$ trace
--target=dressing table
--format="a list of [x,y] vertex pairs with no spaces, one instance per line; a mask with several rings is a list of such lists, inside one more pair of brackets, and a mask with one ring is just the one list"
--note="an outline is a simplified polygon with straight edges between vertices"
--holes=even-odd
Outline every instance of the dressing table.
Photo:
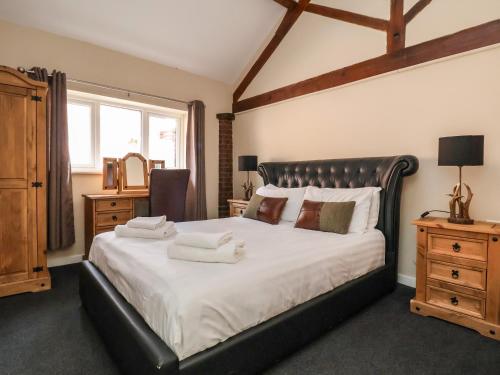
[[84,194],[85,236],[85,259],[87,259],[94,236],[98,234],[114,230],[115,226],[121,224],[126,224],[129,220],[138,216],[149,216],[149,171],[154,168],[164,168],[164,161],[150,160],[148,164],[142,154],[134,153],[129,153],[121,159],[111,158],[103,158],[103,190],[118,190],[107,194]]
[[85,259],[87,259],[92,241],[95,235],[105,232],[113,231],[115,226],[121,224],[126,224],[128,220],[138,216],[149,216],[149,193],[125,194],[118,194],[83,194],[85,201],[84,205],[85,225]]

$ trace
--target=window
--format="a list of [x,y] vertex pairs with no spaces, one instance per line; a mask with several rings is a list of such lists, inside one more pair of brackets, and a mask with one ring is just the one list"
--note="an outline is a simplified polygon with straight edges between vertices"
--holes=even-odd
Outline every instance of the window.
[[93,137],[92,105],[75,101],[68,103],[68,122],[72,125],[68,127],[70,145],[69,149],[72,165],[79,167],[92,167],[94,162]]
[[100,143],[101,155],[104,157],[112,157],[119,158],[124,156],[129,152],[141,153],[142,137],[142,111],[100,104]]
[[102,165],[102,157],[109,157],[120,158],[130,152],[137,152],[143,154],[147,159],[164,160],[167,168],[178,168],[183,167],[184,144],[183,139],[186,112],[184,111],[149,105],[141,103],[82,93],[69,90],[68,99],[68,120],[69,148],[73,172],[100,172]]
[[177,124],[175,119],[165,116],[149,114],[149,154],[151,159],[158,160],[165,160],[166,168],[176,166],[177,156],[175,152],[177,148]]

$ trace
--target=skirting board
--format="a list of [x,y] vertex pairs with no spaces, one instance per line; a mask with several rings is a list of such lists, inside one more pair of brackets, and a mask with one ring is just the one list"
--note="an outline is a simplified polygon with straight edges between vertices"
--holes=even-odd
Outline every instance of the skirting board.
[[416,279],[415,277],[402,274],[398,274],[398,278],[397,282],[403,285],[408,286],[414,288],[416,287]]
[[83,256],[82,254],[73,254],[75,255],[64,256],[52,257],[52,259],[49,255],[48,262],[48,268],[62,266],[82,262]]

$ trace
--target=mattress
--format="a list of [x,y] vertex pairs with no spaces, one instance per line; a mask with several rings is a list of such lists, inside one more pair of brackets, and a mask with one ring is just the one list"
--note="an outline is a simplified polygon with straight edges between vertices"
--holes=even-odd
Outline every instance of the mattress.
[[164,341],[181,360],[215,345],[243,331],[384,265],[385,255],[385,238],[379,230],[371,230],[363,234],[355,233],[343,235],[294,228],[292,223],[281,222],[278,226],[239,217],[180,223],[176,225],[178,232],[202,231],[207,232],[232,231],[235,238],[246,240],[246,252],[243,260],[235,264],[204,263],[173,260],[167,257],[167,245],[173,240],[154,240],[116,237],[113,231],[95,236],[90,253],[90,261],[99,268],[122,295],[138,312],[155,333]]

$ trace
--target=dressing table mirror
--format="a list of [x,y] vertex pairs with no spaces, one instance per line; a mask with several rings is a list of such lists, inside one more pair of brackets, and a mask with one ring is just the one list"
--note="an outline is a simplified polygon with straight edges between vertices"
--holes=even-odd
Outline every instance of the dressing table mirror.
[[150,171],[153,169],[161,169],[165,168],[165,160],[151,160],[150,158],[149,162],[149,166],[148,170]]
[[118,188],[118,159],[114,158],[103,158],[103,190],[113,190]]
[[143,190],[148,190],[148,171],[146,159],[139,153],[128,153],[126,156],[119,160],[119,170],[118,193],[137,192]]

